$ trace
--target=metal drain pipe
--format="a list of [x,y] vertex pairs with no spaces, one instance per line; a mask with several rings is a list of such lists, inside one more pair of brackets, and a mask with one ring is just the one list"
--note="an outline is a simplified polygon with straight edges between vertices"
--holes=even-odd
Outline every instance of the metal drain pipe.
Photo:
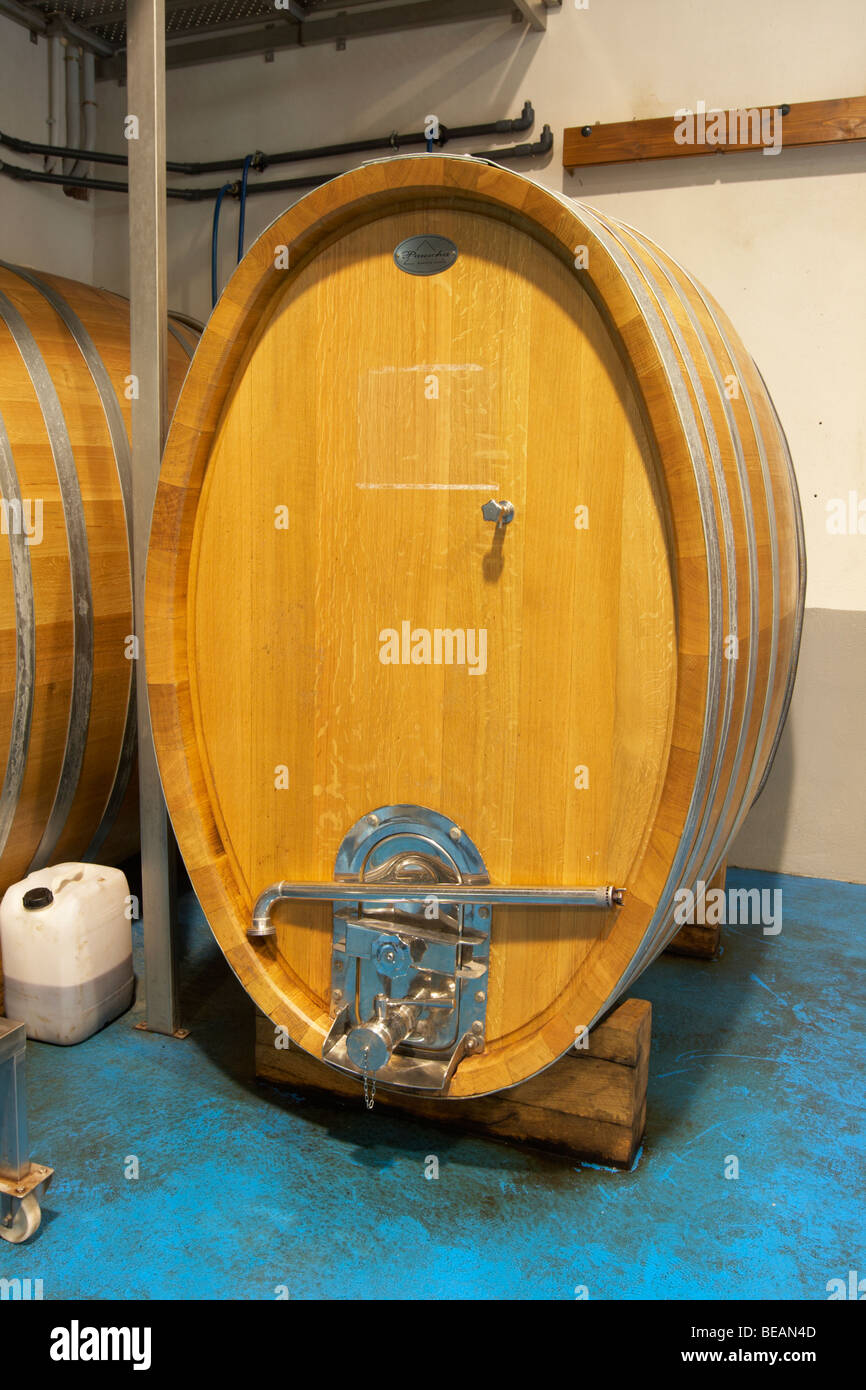
[[[80,145],[81,139],[80,122],[81,118],[80,99],[80,49],[63,38],[64,52],[65,95],[65,133],[67,146],[72,147]],[[63,174],[73,174],[78,165],[78,159],[69,157],[63,161]]]
[[[84,50],[81,57],[82,77],[81,125],[81,138],[84,149],[91,154],[94,149],[96,133],[96,114],[97,106],[95,90],[95,56],[90,50]],[[87,161],[83,170],[84,176],[89,177],[93,171],[93,161]]]
[[347,1036],[347,1054],[352,1064],[362,1071],[377,1072],[386,1066],[397,1046],[415,1030],[421,1018],[423,1006],[423,998],[416,1002],[411,999],[393,1003],[383,995],[376,998],[377,1017],[375,1021],[359,1024],[350,1030]]
[[[62,73],[63,65],[58,37],[52,33],[47,40],[48,83],[47,102],[48,110],[46,122],[48,129],[49,148],[51,148],[57,134],[59,95],[62,84]],[[57,165],[54,157],[47,154],[44,157],[44,170],[50,174],[56,169]]]

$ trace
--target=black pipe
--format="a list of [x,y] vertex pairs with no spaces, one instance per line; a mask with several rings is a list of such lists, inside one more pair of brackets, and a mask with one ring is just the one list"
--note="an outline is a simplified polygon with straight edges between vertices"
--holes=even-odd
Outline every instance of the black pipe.
[[[50,173],[28,169],[0,160],[0,173],[18,181],[44,183],[103,191],[128,193],[128,184],[124,182],[87,177]],[[192,189],[176,188],[167,188],[167,196],[193,201],[215,197],[219,190],[215,188],[196,188]]]
[[[248,185],[247,196],[276,191],[284,191],[307,187],[319,187],[348,171],[336,171],[329,173],[311,175],[253,184]],[[232,196],[238,197],[239,184],[235,184]]]
[[[400,135],[395,132],[387,136],[270,155],[262,155],[262,169],[270,165],[295,162],[389,148],[396,153],[402,146],[427,144],[427,137],[424,131]],[[535,115],[531,102],[527,100],[524,104],[521,117],[450,128],[440,123],[440,136],[433,144],[441,148],[450,140],[460,140],[488,134],[506,134],[528,130],[532,127]],[[214,172],[236,166],[214,163],[199,166],[198,172]]]
[[[128,185],[124,182],[32,170],[0,161],[0,173],[17,180],[91,189],[98,191],[128,192]],[[247,197],[296,189],[318,187],[347,172],[343,170],[251,184],[246,188]],[[528,158],[548,153],[554,144],[550,126],[544,125],[539,141],[504,147],[474,154],[470,157],[495,161],[511,158]],[[201,201],[213,199],[220,193],[220,186],[202,187],[170,187],[166,189],[167,197],[187,201]],[[227,187],[226,196],[236,198],[240,196],[241,181],[237,181]]]
[[553,146],[554,141],[550,126],[545,124],[538,140],[534,142],[527,142],[504,148],[481,152],[472,152],[474,158],[491,160],[495,162],[504,157],[509,158],[524,158],[533,157],[549,153]]
[[123,155],[103,153],[64,146],[59,146],[37,143],[11,136],[0,131],[0,145],[19,153],[54,157],[73,158],[89,162],[127,166],[129,157]]
[[[84,188],[99,191],[108,191],[128,193],[128,184],[124,182],[80,176],[66,175],[28,169],[0,160],[0,172],[15,180]],[[320,186],[339,176],[342,170],[325,174],[314,174],[288,179],[248,185],[247,197],[260,193]],[[215,198],[220,192],[220,187],[170,187],[166,189],[167,197],[188,201],[205,201]],[[227,187],[227,196],[238,199],[240,192],[240,180]]]
[[[427,143],[424,131],[400,135],[396,132],[391,135],[269,155],[257,150],[253,156],[251,167],[260,172],[269,166],[383,149],[397,152],[402,146]],[[126,166],[129,158],[125,155],[33,142],[8,135],[0,131],[0,145],[19,153],[59,158],[76,159],[90,163]],[[440,125],[440,138],[436,143],[440,148],[449,140],[464,139],[487,134],[504,134],[529,130],[536,117],[530,101],[525,101],[520,117],[452,128]],[[167,172],[192,176],[242,169],[247,155],[233,159],[204,162],[186,162],[166,161]]]
[[[48,157],[75,159],[85,162],[127,167],[128,163],[128,156],[114,153],[86,150],[74,147],[53,145],[29,141],[0,132],[0,145],[19,153]],[[196,172],[198,166],[168,161],[165,166],[169,173],[191,174]],[[213,170],[236,167],[234,163],[230,165],[215,164]],[[258,152],[253,158],[253,167],[260,167],[256,162],[262,156]],[[235,163],[242,168],[245,156]]]

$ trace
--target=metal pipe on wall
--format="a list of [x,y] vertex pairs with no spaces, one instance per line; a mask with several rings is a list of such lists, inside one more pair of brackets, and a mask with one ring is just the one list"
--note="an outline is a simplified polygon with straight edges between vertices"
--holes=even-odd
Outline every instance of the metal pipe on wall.
[[[63,78],[63,65],[58,36],[51,34],[47,40],[47,63],[48,69],[47,114],[46,123],[48,131],[48,145],[59,143],[60,136],[58,115],[59,99]],[[57,167],[57,160],[47,153],[44,157],[43,166],[46,172],[53,173]]]
[[[75,147],[80,145],[81,107],[80,102],[80,51],[77,46],[63,39],[64,49],[65,98],[65,144]],[[66,175],[76,171],[78,161],[71,159],[63,161],[63,171]]]
[[[95,148],[96,128],[95,55],[91,52],[84,49],[82,56],[82,81],[81,126],[82,143],[85,150],[92,152]],[[93,162],[87,162],[81,171],[86,177],[93,173]]]
[[[35,171],[0,160],[0,174],[16,180],[61,184],[103,191],[128,193],[128,185],[120,181],[58,175]],[[522,159],[545,155],[552,149],[553,137],[549,126],[545,125],[539,140],[472,154],[465,156],[496,162],[506,159]],[[266,181],[248,185],[245,196],[317,187],[347,171],[335,170],[328,173],[303,175],[295,178]],[[200,201],[214,199],[221,192],[218,186],[198,187],[169,186],[166,191],[167,197],[189,201]],[[228,190],[226,196],[237,198],[240,193],[240,180],[222,187]],[[16,148],[28,142],[14,141],[0,134],[0,147],[5,143]],[[77,149],[76,154],[80,160],[86,156],[87,151]],[[40,152],[45,147],[31,147],[31,152]]]

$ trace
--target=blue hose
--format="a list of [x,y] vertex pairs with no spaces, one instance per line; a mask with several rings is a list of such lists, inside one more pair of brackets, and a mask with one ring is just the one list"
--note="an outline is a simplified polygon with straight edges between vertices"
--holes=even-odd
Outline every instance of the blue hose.
[[218,191],[215,202],[212,229],[212,258],[211,265],[212,277],[212,307],[216,305],[218,297],[217,276],[217,262],[218,242],[219,220],[222,201],[226,193],[232,189],[233,185],[227,183]]
[[244,161],[241,183],[237,259],[239,265],[243,257],[243,252],[245,221],[245,210],[247,194],[247,181],[250,166],[254,156],[249,154]]

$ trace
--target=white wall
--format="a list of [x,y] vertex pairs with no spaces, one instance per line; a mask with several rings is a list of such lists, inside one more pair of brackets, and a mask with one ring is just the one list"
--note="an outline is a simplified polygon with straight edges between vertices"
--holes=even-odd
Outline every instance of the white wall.
[[[866,499],[866,258],[866,141],[787,151],[772,159],[757,153],[620,165],[568,175],[560,167],[563,126],[665,115],[703,100],[708,107],[761,106],[862,94],[866,88],[866,23],[861,0],[590,0],[586,10],[567,0],[541,36],[499,19],[350,42],[345,52],[321,46],[168,73],[168,149],[171,159],[201,159],[306,146],[419,127],[430,110],[451,125],[517,115],[526,96],[537,108],[535,138],[546,121],[557,139],[551,157],[513,165],[521,172],[637,225],[681,261],[720,299],[767,378],[791,442],[804,507],[809,565],[807,604],[817,612],[805,631],[826,635],[840,610],[856,615],[866,648],[866,536],[828,533],[827,502],[853,492]],[[797,693],[813,710],[827,709],[822,735],[851,748],[850,759],[820,754],[821,732],[796,712],[777,785],[800,811],[785,818],[776,800],[771,834],[755,812],[740,838],[733,859],[793,871],[866,879],[864,794],[852,771],[864,745],[858,709],[866,706],[866,663],[846,675],[845,697],[832,707],[833,680]],[[12,254],[74,273],[87,215],[56,193],[13,190]],[[211,203],[169,205],[169,295],[171,306],[205,317],[210,309]],[[93,279],[123,292],[128,284],[125,202],[97,194]],[[17,60],[34,75],[19,79],[25,103],[6,93],[0,102],[2,128],[41,130],[37,49],[13,26]],[[99,146],[121,150],[126,91],[115,84],[99,84]],[[247,213],[247,244],[293,200],[286,194],[251,198]],[[224,280],[232,268],[238,211],[231,202],[224,209],[220,270]],[[270,169],[264,179],[350,166],[347,159]],[[834,817],[832,837],[824,810],[842,805],[851,813]],[[803,682],[816,663],[805,661]],[[10,186],[0,181],[5,206]]]
[[[65,197],[59,187],[14,181],[0,175],[0,259],[88,281],[92,280],[95,226],[95,200],[85,202]],[[48,44],[42,40],[32,45],[27,29],[0,17],[0,129],[5,134],[39,143],[54,143],[64,135],[62,119],[56,139],[50,141],[46,119],[48,107]],[[43,158],[22,155],[0,148],[2,162],[38,170],[43,169]]]

